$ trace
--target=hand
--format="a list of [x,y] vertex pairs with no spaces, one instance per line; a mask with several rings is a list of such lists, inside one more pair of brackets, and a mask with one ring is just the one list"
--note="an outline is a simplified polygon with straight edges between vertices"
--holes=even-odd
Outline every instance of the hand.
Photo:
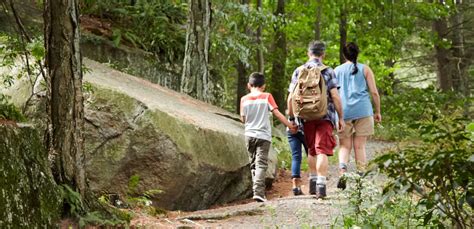
[[339,133],[343,132],[345,127],[345,123],[343,119],[339,119],[338,122],[338,131]]
[[380,113],[375,113],[374,116],[374,121],[378,123],[381,123],[382,119],[382,117]]
[[298,126],[293,122],[291,122],[291,127],[290,125],[289,129],[292,134],[296,134],[298,131]]

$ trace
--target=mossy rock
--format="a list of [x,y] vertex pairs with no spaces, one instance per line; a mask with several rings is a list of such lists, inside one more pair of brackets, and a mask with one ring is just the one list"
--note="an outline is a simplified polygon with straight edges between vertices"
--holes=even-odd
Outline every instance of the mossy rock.
[[49,165],[46,153],[39,138],[37,131],[29,127],[17,127],[0,125],[0,228],[51,228],[58,220],[60,216],[62,198],[59,190],[50,173]]

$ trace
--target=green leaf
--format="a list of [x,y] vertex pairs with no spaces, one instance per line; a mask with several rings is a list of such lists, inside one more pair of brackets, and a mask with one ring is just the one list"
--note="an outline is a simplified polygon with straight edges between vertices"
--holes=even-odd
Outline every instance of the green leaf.
[[423,225],[424,225],[426,226],[429,222],[431,219],[433,215],[433,211],[431,211],[426,214],[425,215],[423,219]]

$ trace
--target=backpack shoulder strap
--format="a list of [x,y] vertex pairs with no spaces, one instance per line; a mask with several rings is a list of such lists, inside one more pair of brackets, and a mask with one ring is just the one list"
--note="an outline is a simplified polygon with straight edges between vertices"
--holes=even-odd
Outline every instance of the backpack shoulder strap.
[[321,72],[329,68],[330,67],[323,64],[320,66],[319,67],[319,68]]
[[300,76],[303,69],[307,67],[303,65],[299,67],[296,69],[298,71],[297,78],[299,78],[299,76]]

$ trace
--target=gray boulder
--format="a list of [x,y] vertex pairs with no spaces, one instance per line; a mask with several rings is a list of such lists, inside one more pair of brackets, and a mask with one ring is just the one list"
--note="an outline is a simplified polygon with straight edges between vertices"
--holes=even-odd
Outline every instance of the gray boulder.
[[[154,205],[168,209],[193,210],[207,208],[214,204],[224,203],[249,197],[251,193],[251,182],[247,153],[245,147],[243,126],[235,115],[218,108],[138,78],[116,71],[94,61],[84,60],[86,66],[93,70],[84,76],[88,90],[85,103],[87,168],[89,183],[94,191],[100,193],[115,193],[123,196],[146,192],[150,190],[161,190],[163,193],[152,195]],[[270,182],[275,178],[277,162],[276,153],[272,149],[267,177]],[[130,187],[133,179],[138,179],[137,187]]]

